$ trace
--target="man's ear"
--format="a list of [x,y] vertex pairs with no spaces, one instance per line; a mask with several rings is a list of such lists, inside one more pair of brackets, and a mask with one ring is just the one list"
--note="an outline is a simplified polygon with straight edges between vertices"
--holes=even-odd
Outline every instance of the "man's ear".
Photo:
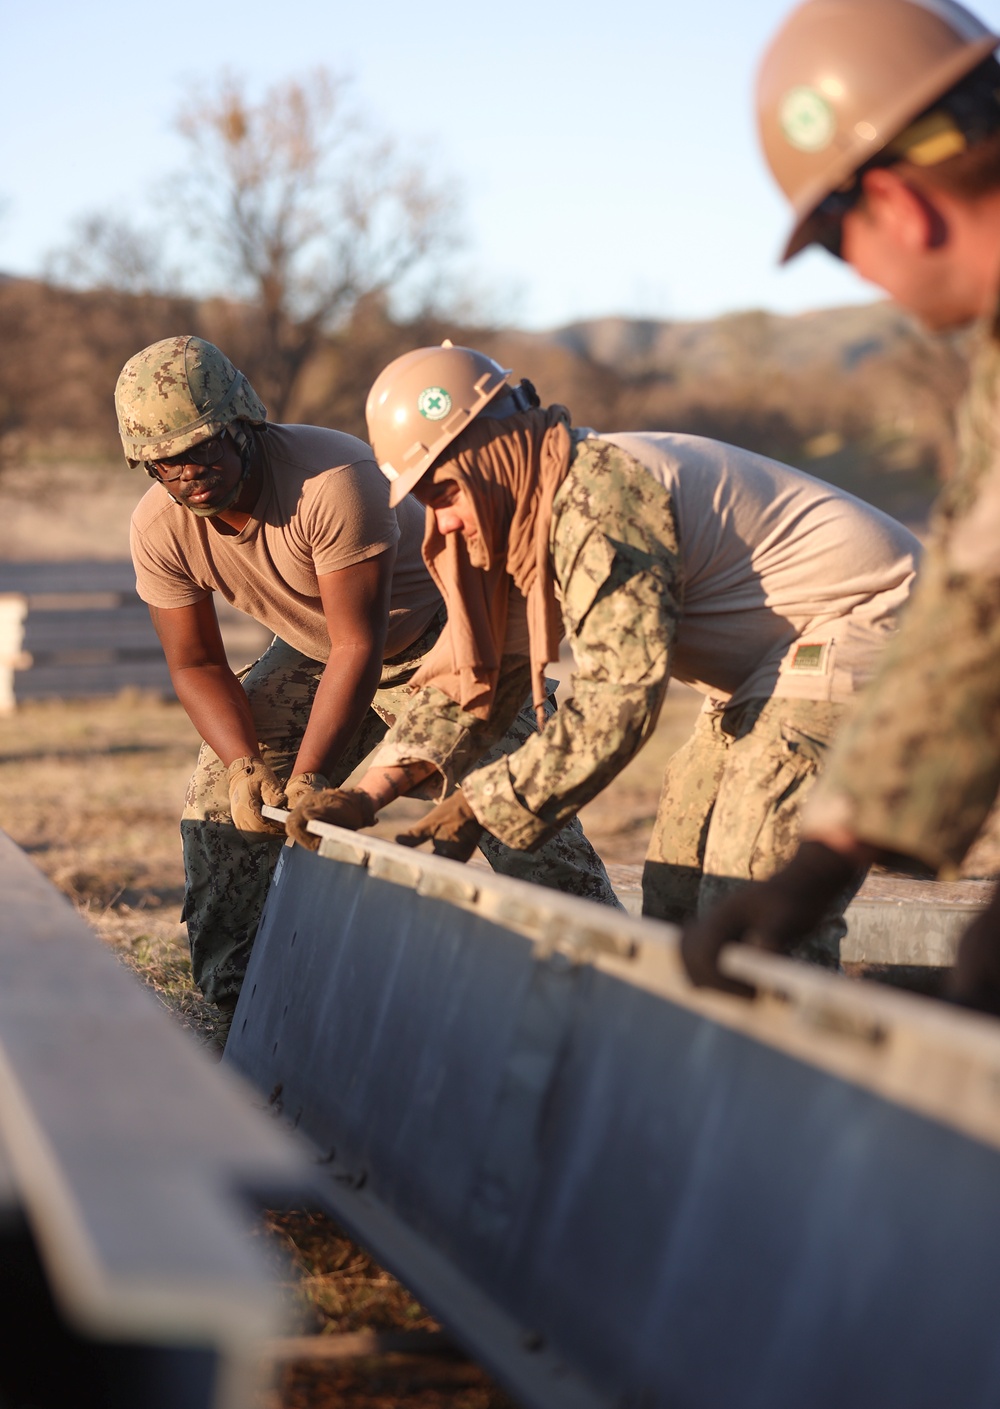
[[892,168],[875,168],[863,174],[864,209],[868,217],[903,248],[912,252],[932,251],[946,245],[949,238],[948,222],[939,204],[899,171]]

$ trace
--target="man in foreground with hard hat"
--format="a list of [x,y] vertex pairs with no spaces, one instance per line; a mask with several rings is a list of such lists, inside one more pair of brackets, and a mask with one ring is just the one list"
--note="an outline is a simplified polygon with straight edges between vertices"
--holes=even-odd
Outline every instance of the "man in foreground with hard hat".
[[[207,996],[225,1011],[234,1008],[284,829],[262,815],[263,804],[293,807],[317,790],[344,780],[379,741],[408,699],[408,682],[440,635],[445,616],[442,600],[421,559],[424,512],[411,501],[395,509],[367,444],[351,436],[318,427],[271,424],[251,385],[218,348],[199,338],[184,335],[155,343],[128,360],[114,393],[123,448],[131,466],[142,464],[154,482],[132,515],[131,544],[139,595],[148,603],[178,697],[204,741],[181,821],[186,879],[185,909],[194,977]],[[495,869],[616,906],[618,902],[602,865],[578,825],[533,859],[484,837],[484,850]],[[215,592],[269,628],[277,638],[259,660],[238,678],[227,664],[214,605]],[[504,641],[503,690],[513,703],[505,730],[487,741],[497,751],[517,748],[537,726],[524,702],[528,681],[526,628]],[[375,809],[361,809],[355,825],[370,825]]]
[[[788,865],[767,882],[731,898],[685,933],[682,953],[694,982],[745,991],[718,971],[718,953],[731,941],[789,952],[850,874],[866,863],[916,858],[944,876],[954,875],[991,808],[1000,785],[1000,172],[1000,67],[992,56],[999,39],[952,0],[807,0],[787,20],[762,61],[758,89],[760,130],[767,159],[796,212],[785,258],[816,242],[842,258],[936,330],[958,328],[982,319],[981,340],[961,418],[959,468],[937,502],[931,543],[902,626],[804,813],[802,844]],[[1000,1013],[1000,902],[996,900],[963,937],[949,989],[956,1001]]]
[[[416,679],[422,686],[357,787],[381,807],[422,768],[449,780],[449,760],[426,747],[427,694],[452,713],[459,756],[475,745],[474,729],[504,725],[497,670],[511,600],[518,591],[527,599],[534,700],[542,700],[544,673],[565,629],[577,663],[570,696],[539,733],[510,755],[484,766],[400,840],[466,860],[485,831],[528,852],[547,842],[620,771],[651,734],[672,674],[700,688],[707,700],[691,741],[670,760],[643,877],[643,913],[677,921],[736,883],[770,873],[795,847],[798,812],[848,707],[890,633],[914,573],[918,544],[901,525],[840,491],[763,457],[700,437],[664,434],[599,435],[572,427],[564,407],[542,409],[529,383],[511,384],[508,372],[479,351],[447,345],[408,353],[381,372],[367,400],[368,427],[376,457],[392,484],[390,503],[404,505],[411,493],[428,507],[424,555],[449,608],[443,648]],[[862,876],[850,875],[799,947],[803,956],[836,967],[845,907]],[[354,794],[319,793],[306,804],[327,820],[349,825]]]

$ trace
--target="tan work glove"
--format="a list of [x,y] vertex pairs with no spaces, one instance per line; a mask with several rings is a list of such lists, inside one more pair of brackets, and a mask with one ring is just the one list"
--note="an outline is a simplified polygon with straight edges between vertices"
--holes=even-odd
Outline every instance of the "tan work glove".
[[433,809],[420,821],[396,838],[397,843],[411,847],[416,847],[428,840],[432,841],[433,854],[464,862],[471,857],[483,833],[484,829],[461,791],[457,789],[452,795]]
[[308,821],[315,820],[353,830],[372,826],[375,820],[376,810],[373,800],[368,793],[358,789],[326,789],[307,793],[286,819],[286,831],[294,841],[310,850],[318,849],[321,838],[307,830]]
[[288,783],[285,790],[287,802],[287,807],[291,812],[302,802],[317,792],[331,787],[329,780],[324,774],[317,772],[303,772],[293,776]]
[[282,807],[285,803],[285,792],[283,786],[271,768],[258,757],[246,756],[235,760],[228,768],[227,775],[231,814],[234,825],[242,831],[281,835],[284,829],[281,824],[264,818],[261,809],[263,805]]

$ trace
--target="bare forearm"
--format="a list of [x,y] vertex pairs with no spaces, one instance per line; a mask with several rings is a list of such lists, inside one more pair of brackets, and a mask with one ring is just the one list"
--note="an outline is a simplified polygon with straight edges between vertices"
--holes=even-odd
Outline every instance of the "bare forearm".
[[248,699],[238,680],[227,667],[216,663],[173,669],[170,675],[178,698],[201,737],[227,766],[237,758],[257,755],[259,751],[256,729]]
[[381,672],[381,658],[361,649],[338,651],[331,655],[320,681],[293,770],[295,774],[313,772],[328,774],[335,766],[360,726],[378,686]]
[[358,788],[370,797],[377,811],[399,796],[404,796],[429,776],[437,771],[433,764],[422,760],[407,764],[373,767],[360,780]]

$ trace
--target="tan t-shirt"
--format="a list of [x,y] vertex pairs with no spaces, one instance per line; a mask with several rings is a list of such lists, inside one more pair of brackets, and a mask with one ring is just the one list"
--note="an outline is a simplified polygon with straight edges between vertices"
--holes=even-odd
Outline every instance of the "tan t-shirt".
[[152,607],[171,608],[194,604],[214,592],[313,659],[326,660],[332,645],[319,592],[318,575],[339,571],[397,546],[385,656],[387,660],[406,648],[422,633],[442,602],[421,557],[425,513],[420,505],[407,497],[394,512],[388,505],[388,484],[375,463],[369,446],[355,437],[321,427],[270,424],[260,443],[264,446],[262,488],[248,525],[237,535],[227,534],[172,500],[163,485],[153,484],[134,511],[131,523],[131,548],[139,596]]
[[912,587],[920,553],[919,541],[896,520],[833,486],[763,456],[710,439],[671,433],[614,433],[597,437],[621,447],[653,474],[670,494],[676,519],[682,565],[683,613],[677,634],[674,674],[714,699],[736,702],[772,696],[846,701],[868,681]]

